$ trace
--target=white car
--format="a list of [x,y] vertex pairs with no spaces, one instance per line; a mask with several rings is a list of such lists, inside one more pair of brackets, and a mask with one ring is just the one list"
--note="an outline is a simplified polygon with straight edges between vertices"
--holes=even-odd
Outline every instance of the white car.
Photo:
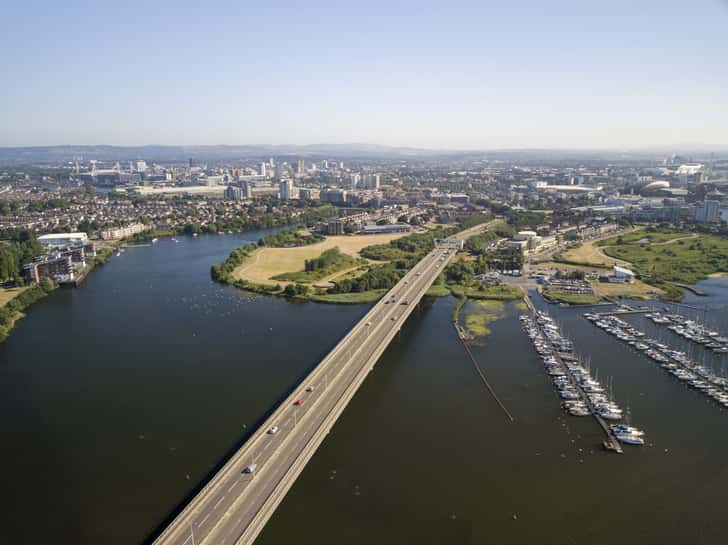
[[254,472],[257,466],[257,465],[253,463],[246,466],[245,467],[242,472],[248,474],[250,474]]
[[397,317],[396,315],[391,318],[392,321],[396,321],[398,319],[398,315]]
[[316,388],[312,385],[311,385],[306,388],[306,392],[308,392],[310,393],[314,391],[315,389]]
[[277,426],[273,426],[268,430],[268,434],[274,435],[278,433],[279,429],[279,427]]
[[420,272],[417,272],[416,274],[417,276],[421,276],[422,274],[421,270]]

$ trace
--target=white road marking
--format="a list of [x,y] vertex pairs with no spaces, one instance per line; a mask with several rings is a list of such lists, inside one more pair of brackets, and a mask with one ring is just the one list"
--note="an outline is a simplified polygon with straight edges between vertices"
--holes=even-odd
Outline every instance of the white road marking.
[[223,502],[226,496],[223,496],[213,507],[213,511],[217,509],[219,505]]

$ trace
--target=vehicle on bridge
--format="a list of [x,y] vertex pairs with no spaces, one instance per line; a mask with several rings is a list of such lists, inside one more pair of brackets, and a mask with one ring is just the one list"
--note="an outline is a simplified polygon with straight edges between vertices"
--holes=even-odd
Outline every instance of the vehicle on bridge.
[[248,474],[252,474],[255,470],[257,468],[257,464],[253,463],[244,467],[242,471],[242,473]]
[[274,435],[278,433],[279,429],[279,427],[277,426],[273,426],[268,430],[268,434]]

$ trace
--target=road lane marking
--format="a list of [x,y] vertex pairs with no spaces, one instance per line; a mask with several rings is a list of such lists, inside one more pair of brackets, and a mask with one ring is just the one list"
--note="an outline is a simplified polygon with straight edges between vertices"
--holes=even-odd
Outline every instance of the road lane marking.
[[217,510],[218,506],[225,500],[226,496],[222,496],[218,501],[213,507],[213,511]]

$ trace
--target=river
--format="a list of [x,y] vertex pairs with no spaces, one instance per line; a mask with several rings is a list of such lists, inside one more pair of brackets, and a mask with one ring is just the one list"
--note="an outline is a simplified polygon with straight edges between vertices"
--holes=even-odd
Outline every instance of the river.
[[[601,434],[592,419],[566,418],[540,362],[518,324],[519,309],[507,304],[502,318],[488,325],[493,332],[472,350],[490,382],[516,420],[511,424],[481,384],[450,323],[455,300],[447,298],[426,301],[414,312],[257,540],[260,544],[529,543],[714,544],[728,541],[723,519],[728,491],[728,413],[681,385],[660,368],[584,320],[580,310],[547,306],[601,375],[613,377],[616,399],[631,410],[633,424],[646,429],[649,444],[620,456],[600,451]],[[32,308],[0,349],[0,417],[5,433],[1,453],[5,506],[0,512],[0,543],[140,544],[306,372],[326,353],[369,307],[289,303],[279,298],[255,297],[210,282],[209,265],[223,260],[232,249],[263,233],[243,235],[184,237],[176,244],[167,238],[150,247],[131,248],[91,274],[82,288],[58,290]],[[714,294],[690,305],[711,303],[710,316],[727,314],[728,286],[721,278],[699,286]]]

